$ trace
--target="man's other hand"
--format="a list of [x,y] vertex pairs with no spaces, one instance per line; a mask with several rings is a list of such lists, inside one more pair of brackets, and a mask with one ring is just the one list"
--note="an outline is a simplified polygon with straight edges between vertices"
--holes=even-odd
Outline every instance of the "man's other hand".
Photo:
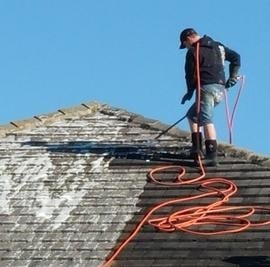
[[234,86],[237,82],[237,77],[232,77],[228,79],[225,85],[225,88],[229,88]]
[[193,92],[187,92],[183,97],[181,101],[181,104],[185,104],[186,101],[188,100],[188,101],[192,98]]

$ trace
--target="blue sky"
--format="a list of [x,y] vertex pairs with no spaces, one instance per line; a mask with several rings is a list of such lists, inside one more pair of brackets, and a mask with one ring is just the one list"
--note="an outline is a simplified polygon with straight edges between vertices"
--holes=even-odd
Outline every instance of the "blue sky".
[[[246,75],[246,82],[235,117],[233,143],[237,146],[262,154],[270,155],[270,146],[269,137],[270,125],[268,116],[269,112],[270,87],[269,83],[270,55],[269,45],[270,37],[270,6],[268,0],[253,1],[235,0],[220,1],[216,0],[195,1],[161,0],[16,0],[6,1],[2,0],[0,4],[0,85],[1,89],[0,120],[1,125],[12,121],[29,118],[93,100],[124,109],[171,124],[184,115],[191,102],[181,106],[180,101],[186,90],[183,68],[186,51],[178,49],[180,31],[187,27],[194,27],[201,35],[206,34],[240,53],[242,58],[241,74]],[[224,104],[217,108],[215,119],[219,141],[228,142],[228,136]],[[230,90],[229,101],[233,102],[237,86]],[[188,131],[188,126],[185,121],[178,126]]]

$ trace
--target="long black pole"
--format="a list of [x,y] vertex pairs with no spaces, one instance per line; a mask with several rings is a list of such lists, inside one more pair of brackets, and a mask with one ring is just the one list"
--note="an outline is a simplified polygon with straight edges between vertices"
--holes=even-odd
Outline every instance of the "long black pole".
[[186,118],[187,114],[185,115],[173,124],[168,128],[162,132],[157,136],[155,137],[155,141],[157,139],[166,133],[176,125]]

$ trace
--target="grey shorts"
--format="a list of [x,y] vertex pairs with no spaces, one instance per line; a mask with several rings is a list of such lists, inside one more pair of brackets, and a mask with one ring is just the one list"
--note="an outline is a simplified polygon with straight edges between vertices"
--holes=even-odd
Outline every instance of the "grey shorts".
[[[221,102],[224,96],[224,89],[225,89],[224,85],[218,84],[210,84],[206,85],[203,85],[201,88],[200,112],[198,117],[199,119],[199,125],[202,126],[209,124],[209,123],[213,123],[213,119],[214,111],[215,106]],[[192,122],[197,123],[197,119],[196,104],[195,102],[190,108],[187,113],[187,118],[192,121]]]

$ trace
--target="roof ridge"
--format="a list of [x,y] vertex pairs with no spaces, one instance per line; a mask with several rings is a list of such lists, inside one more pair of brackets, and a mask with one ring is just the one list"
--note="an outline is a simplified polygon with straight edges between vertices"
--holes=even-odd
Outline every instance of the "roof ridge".
[[266,155],[256,153],[247,149],[243,148],[237,147],[234,145],[227,144],[223,143],[219,143],[219,148],[232,156],[236,158],[239,158],[250,161],[252,163],[262,165],[260,166],[270,167],[270,157]]
[[[19,120],[15,120],[5,125],[0,125],[0,137],[2,137],[9,133],[17,132],[17,131],[31,128],[35,128],[40,125],[54,122],[67,117],[71,115],[87,115],[96,113],[98,111],[104,114],[109,115],[117,115],[118,119],[139,124],[143,128],[165,131],[170,125],[163,123],[156,119],[148,118],[136,113],[130,112],[122,108],[116,108],[104,103],[100,103],[95,101],[89,101],[91,102],[82,103],[78,105],[72,107],[59,109],[55,112],[47,113],[33,116],[32,118]],[[167,134],[174,136],[181,137],[186,136],[190,136],[188,132],[175,127]]]
[[72,107],[59,109],[55,112],[52,112],[33,116],[32,118],[12,121],[9,123],[4,125],[0,125],[0,137],[4,136],[8,133],[14,132],[25,129],[34,128],[43,124],[51,123],[69,116],[75,114],[85,115],[89,114],[93,114],[99,110],[100,110],[102,106],[104,106],[105,105],[94,101],[90,101],[92,102],[82,103],[80,104]]

